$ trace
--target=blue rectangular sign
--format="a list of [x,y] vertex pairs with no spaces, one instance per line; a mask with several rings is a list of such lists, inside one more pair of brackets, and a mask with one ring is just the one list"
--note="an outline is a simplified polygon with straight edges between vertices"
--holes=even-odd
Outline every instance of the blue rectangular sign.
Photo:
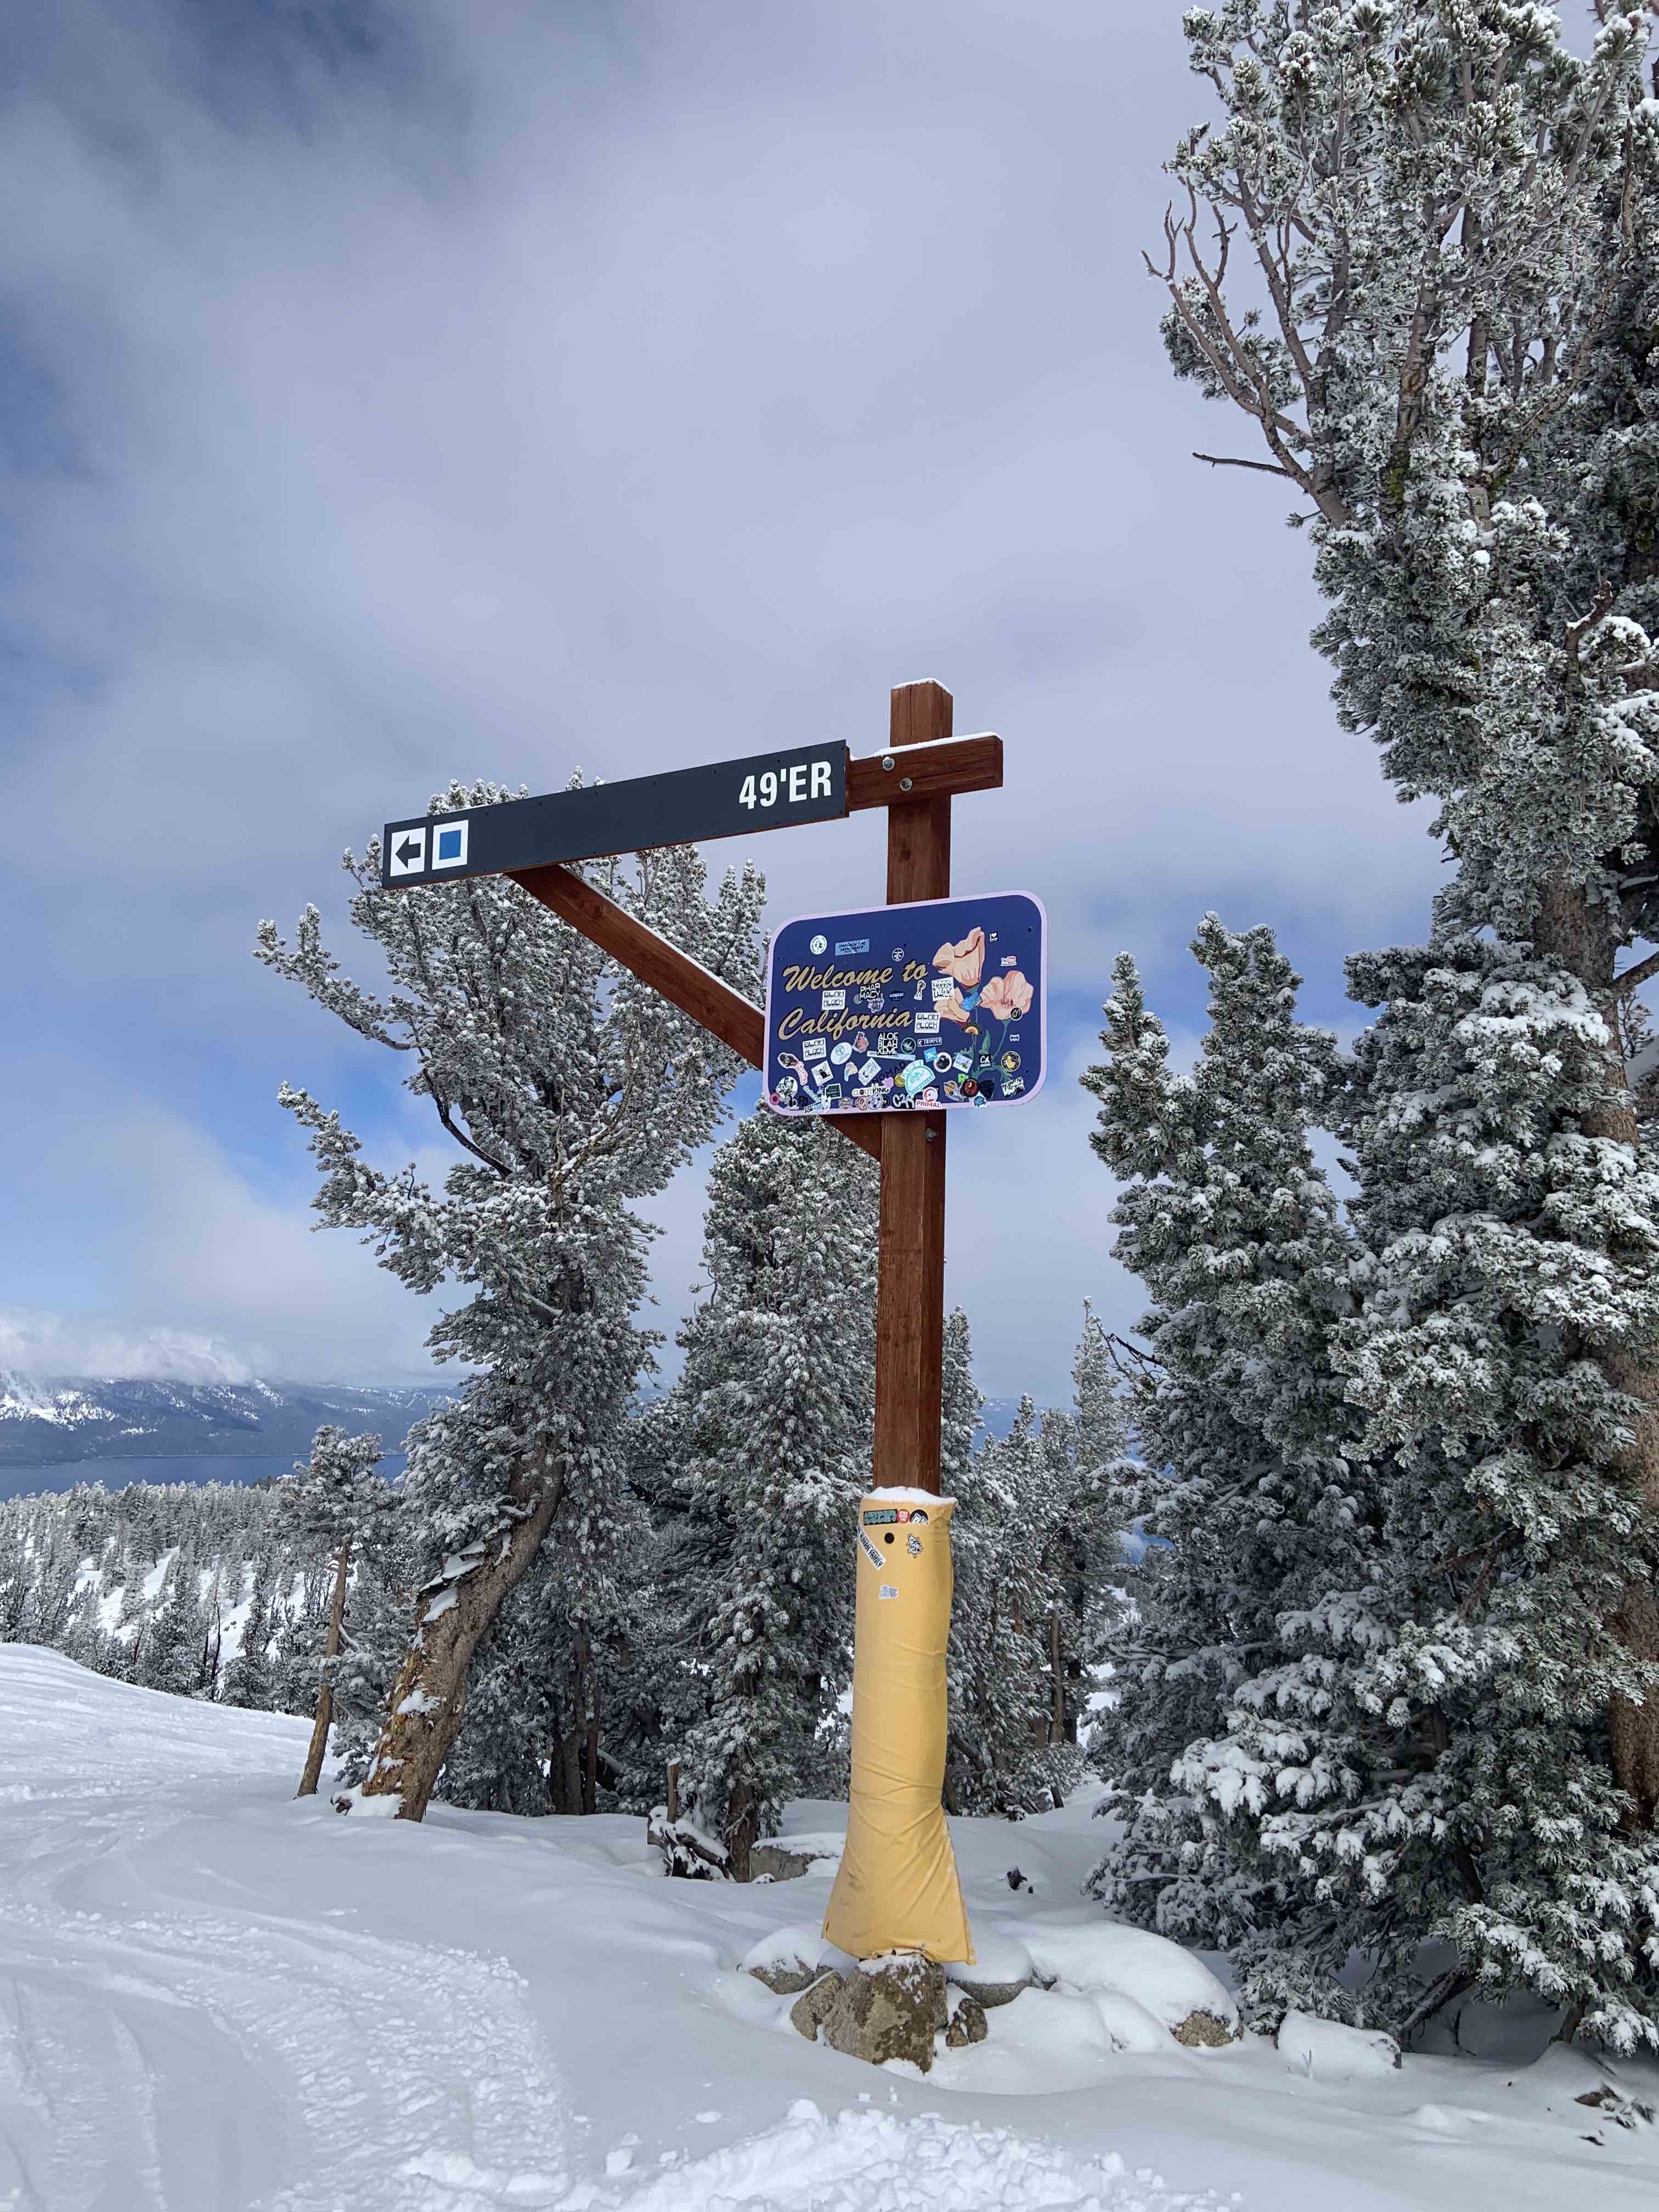
[[1030,894],[1010,891],[788,920],[772,939],[768,971],[763,1097],[776,1111],[789,1114],[932,1110],[1017,1103],[1035,1096],[1044,1079],[1046,1036],[1046,915],[1040,902]]

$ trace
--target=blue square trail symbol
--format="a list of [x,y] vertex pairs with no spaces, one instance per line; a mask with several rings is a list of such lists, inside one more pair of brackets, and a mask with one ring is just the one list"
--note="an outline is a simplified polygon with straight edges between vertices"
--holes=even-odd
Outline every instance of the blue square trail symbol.
[[463,821],[441,825],[434,830],[432,867],[435,869],[465,866],[467,859],[468,823]]

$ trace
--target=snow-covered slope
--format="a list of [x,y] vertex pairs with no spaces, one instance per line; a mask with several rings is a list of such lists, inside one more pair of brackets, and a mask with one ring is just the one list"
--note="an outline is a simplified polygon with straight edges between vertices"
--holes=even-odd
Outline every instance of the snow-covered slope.
[[[1070,2206],[1097,2212],[1379,2212],[1379,2208],[1540,2212],[1571,2203],[1633,2212],[1659,2189],[1659,2130],[1623,2130],[1575,2101],[1607,2072],[1566,2054],[1527,2073],[1438,2058],[1339,2081],[1258,2039],[1224,2051],[1115,2051],[1061,1989],[994,2012],[987,2044],[945,2057],[930,2077],[874,2072],[780,2028],[763,1990],[732,1969],[759,1936],[821,1913],[828,1874],[747,1889],[659,1879],[634,1820],[523,1820],[436,1810],[422,1828],[292,1802],[305,1725],[168,1698],[88,1674],[52,1652],[0,1644],[0,2204],[13,2212],[468,2212],[555,2205],[568,2212],[1012,2212]],[[954,1824],[972,1911],[985,1934],[1017,1927],[1052,1963],[1099,1920],[1076,1894],[1096,1840],[1082,1805],[1036,1821]],[[835,1827],[837,1808],[798,1808],[798,1832]],[[1014,1897],[1005,1874],[1014,1863],[1035,1887]]]

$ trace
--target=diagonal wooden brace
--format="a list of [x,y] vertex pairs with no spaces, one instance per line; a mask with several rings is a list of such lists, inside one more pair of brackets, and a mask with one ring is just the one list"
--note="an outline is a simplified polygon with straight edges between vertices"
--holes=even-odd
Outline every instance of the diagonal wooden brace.
[[[763,1013],[717,977],[568,868],[551,864],[511,872],[511,879],[755,1067],[763,1065]],[[881,1138],[873,1116],[829,1115],[823,1116],[872,1158],[881,1158]]]

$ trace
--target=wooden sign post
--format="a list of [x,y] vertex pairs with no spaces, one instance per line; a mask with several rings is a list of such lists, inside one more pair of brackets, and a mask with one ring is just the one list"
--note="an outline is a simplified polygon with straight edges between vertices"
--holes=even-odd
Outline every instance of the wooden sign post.
[[[939,1493],[943,1358],[946,1114],[941,1111],[882,1115],[873,1465],[874,1487],[913,1486]],[[897,798],[889,811],[886,897],[890,905],[946,897],[951,889],[951,797]],[[904,750],[951,737],[952,696],[934,682],[921,682],[897,688],[891,693],[890,750],[902,794]]]
[[[953,738],[951,695],[927,680],[893,690],[887,749],[857,759],[836,742],[484,808],[442,811],[388,824],[382,842],[382,884],[400,892],[477,874],[503,873],[755,1067],[767,1066],[763,1012],[594,887],[567,863],[669,843],[701,842],[884,806],[888,810],[887,905],[949,899],[952,795],[1001,787],[1001,739],[992,734]],[[872,1492],[939,1493],[947,1112],[868,1110],[863,1109],[819,1115],[880,1163]],[[910,1577],[914,1604],[878,1608],[884,1628],[931,1614],[908,1682],[894,1701],[878,1694],[873,1705],[932,1712],[922,1750],[904,1750],[915,1807],[935,1828],[932,1864],[910,1886],[921,1900],[879,1910],[889,1877],[865,1882],[856,1923],[878,1949],[925,1940],[888,1932],[919,1911],[969,1937],[938,1796],[945,1751],[945,1642],[949,1614],[948,1504],[933,1510],[865,1501],[890,1553],[858,1530],[866,1559],[891,1562],[874,1598],[896,1600]],[[860,1801],[855,1742],[854,1820],[837,1893],[860,1887],[853,1847]],[[923,1821],[905,1813],[897,1826],[912,1838]],[[821,1037],[815,1063],[829,1075]],[[962,1103],[976,1086],[963,1076]]]
[[[877,1486],[908,1486],[939,1492],[944,1313],[945,1210],[947,1115],[933,1111],[868,1117],[826,1116],[881,1163],[873,1474]],[[921,681],[895,688],[890,696],[889,747],[884,755],[848,764],[848,809],[884,803],[889,811],[886,898],[891,905],[950,896],[951,793],[1001,786],[1001,740],[978,736],[952,743],[952,696],[936,682]],[[762,1012],[560,863],[507,870],[513,879],[756,1066],[763,1066]],[[909,748],[938,748],[912,764]]]

